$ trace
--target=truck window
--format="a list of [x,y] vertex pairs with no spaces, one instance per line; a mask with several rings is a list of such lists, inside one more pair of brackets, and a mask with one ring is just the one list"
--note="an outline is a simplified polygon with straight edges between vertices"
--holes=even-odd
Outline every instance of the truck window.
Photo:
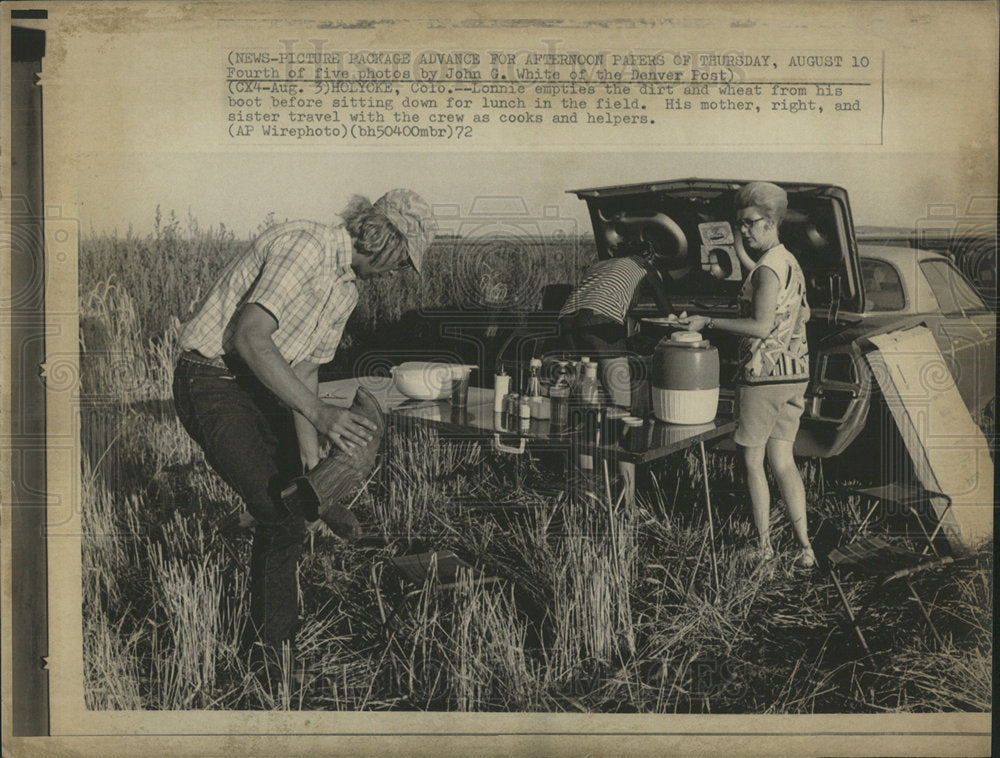
[[866,312],[872,312],[902,310],[905,306],[905,299],[899,274],[891,264],[880,260],[872,259],[861,259],[861,266],[866,302],[865,308]]

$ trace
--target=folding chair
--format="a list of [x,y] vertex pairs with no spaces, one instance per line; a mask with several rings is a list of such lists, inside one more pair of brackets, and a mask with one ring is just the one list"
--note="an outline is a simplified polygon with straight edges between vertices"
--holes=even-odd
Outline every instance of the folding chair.
[[830,552],[827,557],[830,565],[830,573],[848,617],[866,653],[872,653],[858,623],[856,614],[845,593],[838,574],[842,570],[879,579],[881,588],[898,579],[904,579],[911,595],[918,605],[939,644],[942,640],[926,607],[913,586],[911,578],[914,574],[954,562],[950,556],[929,559],[924,555],[892,545],[878,537],[863,537]]
[[[890,504],[899,508],[901,512],[912,515],[927,543],[921,554],[926,554],[928,550],[938,557],[938,552],[934,545],[934,541],[940,531],[952,503],[951,498],[943,493],[928,490],[917,484],[904,482],[893,482],[879,486],[864,488],[841,487],[837,489],[842,494],[859,496],[871,501],[870,507],[857,529],[859,535],[865,527],[878,507]],[[946,500],[946,506],[938,518],[933,531],[929,534],[921,515],[919,506],[930,503],[935,498]]]
[[497,583],[501,578],[474,571],[472,566],[449,550],[442,550],[390,558],[386,561],[398,575],[404,586],[411,586],[387,616],[380,586],[385,563],[374,563],[371,570],[371,579],[376,595],[381,620],[384,625],[394,618],[400,609],[412,598],[423,593],[426,589],[433,589],[438,591],[455,589],[462,585],[463,574],[471,575],[472,587]]

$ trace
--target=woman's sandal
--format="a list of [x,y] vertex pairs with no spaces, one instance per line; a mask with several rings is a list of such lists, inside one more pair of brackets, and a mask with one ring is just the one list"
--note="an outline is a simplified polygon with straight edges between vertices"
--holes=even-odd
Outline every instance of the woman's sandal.
[[795,566],[802,568],[813,568],[816,564],[816,557],[812,548],[808,547],[801,550],[795,562]]

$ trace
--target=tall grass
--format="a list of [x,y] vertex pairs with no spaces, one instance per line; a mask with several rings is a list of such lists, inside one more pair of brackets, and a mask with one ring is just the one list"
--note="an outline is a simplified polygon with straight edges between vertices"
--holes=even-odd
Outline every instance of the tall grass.
[[635,649],[631,595],[637,570],[638,548],[632,522],[633,511],[585,492],[582,497],[569,499],[566,504],[563,531],[550,540],[552,563],[549,567],[550,585],[551,619],[555,634],[550,663],[556,678],[571,676],[582,667],[595,663],[607,664],[634,655]]
[[525,649],[528,631],[526,622],[518,616],[516,602],[511,591],[499,591],[486,585],[475,583],[471,574],[462,576],[452,634],[454,647],[448,658],[453,684],[455,708],[465,711],[498,710],[516,711],[527,710],[541,702],[544,679],[540,673],[540,665],[531,659]]
[[[83,604],[87,705],[99,709],[387,709],[782,713],[983,710],[991,704],[992,556],[988,548],[914,580],[944,638],[937,644],[906,592],[878,592],[872,582],[852,582],[847,589],[857,606],[869,609],[860,622],[876,653],[860,651],[826,574],[792,569],[794,539],[786,518],[776,511],[772,532],[780,560],[763,566],[756,559],[742,476],[732,458],[712,454],[708,473],[715,486],[718,588],[711,567],[711,542],[700,502],[700,463],[682,456],[666,461],[643,487],[634,508],[623,505],[612,478],[554,489],[559,464],[545,457],[499,457],[477,443],[449,441],[429,432],[390,435],[382,462],[352,506],[382,545],[347,545],[323,532],[312,538],[298,570],[303,620],[296,642],[299,658],[282,660],[277,681],[254,676],[241,643],[249,619],[246,598],[249,535],[239,527],[240,502],[210,469],[171,411],[169,383],[177,348],[177,321],[227,258],[245,245],[229,233],[161,217],[153,236],[94,237],[82,245],[81,291]],[[413,309],[452,305],[465,296],[448,277],[463,256],[476,256],[458,240],[444,240],[432,250],[423,292],[405,278],[366,287],[352,334],[360,338],[406,328]],[[433,574],[416,588],[394,573],[389,558],[411,552],[452,549],[475,568],[451,588],[441,588]],[[817,468],[806,464],[811,522],[840,540],[857,529],[860,515],[849,501],[818,497]],[[500,301],[502,271],[479,283]],[[530,259],[514,276],[544,282]],[[576,259],[564,255],[560,276],[569,282]]]
[[223,226],[202,229],[190,213],[183,221],[172,211],[165,216],[157,206],[152,234],[138,237],[130,227],[122,237],[116,233],[92,234],[81,241],[79,286],[82,300],[88,295],[110,285],[116,286],[129,294],[135,304],[135,338],[142,343],[160,336],[175,318],[186,319],[228,262],[248,246],[248,240],[237,240],[234,234]]
[[[163,627],[169,636],[172,654],[163,657],[159,680],[161,687],[160,698],[166,707],[179,708],[202,707],[207,704],[204,700],[213,690],[216,677],[216,654],[222,647],[220,637],[221,576],[219,556],[206,542],[204,531],[200,522],[189,522],[177,514],[165,527],[162,540],[151,545],[150,568],[156,582],[155,593],[156,615],[163,619]],[[164,554],[165,545],[171,554]]]
[[[527,306],[538,307],[544,286],[577,280],[582,269],[597,256],[592,240],[573,237],[546,238],[529,235],[470,244],[456,238],[438,238],[427,252],[421,275],[408,271],[393,277],[358,282],[360,298],[343,336],[334,371],[348,371],[360,346],[376,344],[409,345],[412,339],[427,336],[421,332],[422,320],[412,318],[415,314],[447,311],[491,313]],[[137,236],[130,227],[122,237],[115,233],[92,234],[81,241],[79,286],[87,347],[99,350],[107,343],[125,351],[120,356],[123,365],[111,364],[106,369],[126,371],[132,355],[128,348],[161,340],[180,321],[188,320],[225,265],[251,245],[249,239],[239,239],[225,226],[202,228],[191,214],[182,220],[172,211],[165,216],[157,206],[152,234]],[[102,319],[94,310],[102,303],[115,304],[119,292],[128,294],[134,313],[110,314],[106,324],[132,323],[134,334],[93,335],[93,323]],[[259,226],[258,232],[277,221],[270,215]],[[143,377],[136,376],[136,385],[144,388]]]

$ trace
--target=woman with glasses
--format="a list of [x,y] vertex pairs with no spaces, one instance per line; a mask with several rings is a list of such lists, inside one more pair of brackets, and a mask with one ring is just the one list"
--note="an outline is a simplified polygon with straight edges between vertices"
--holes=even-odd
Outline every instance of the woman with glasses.
[[778,229],[787,211],[787,193],[772,183],[754,182],[739,188],[734,199],[735,221],[743,247],[736,245],[742,264],[749,270],[739,295],[739,318],[715,318],[693,315],[682,323],[691,331],[718,330],[740,335],[737,389],[737,428],[733,439],[741,449],[746,468],[755,525],[758,532],[761,558],[768,560],[774,556],[769,534],[770,494],[764,468],[765,456],[775,477],[801,549],[796,561],[798,566],[813,567],[816,559],[808,536],[804,485],[793,457],[793,447],[804,405],[804,395],[809,375],[808,349],[805,326],[810,314],[806,299],[804,274],[794,256],[779,242]]

